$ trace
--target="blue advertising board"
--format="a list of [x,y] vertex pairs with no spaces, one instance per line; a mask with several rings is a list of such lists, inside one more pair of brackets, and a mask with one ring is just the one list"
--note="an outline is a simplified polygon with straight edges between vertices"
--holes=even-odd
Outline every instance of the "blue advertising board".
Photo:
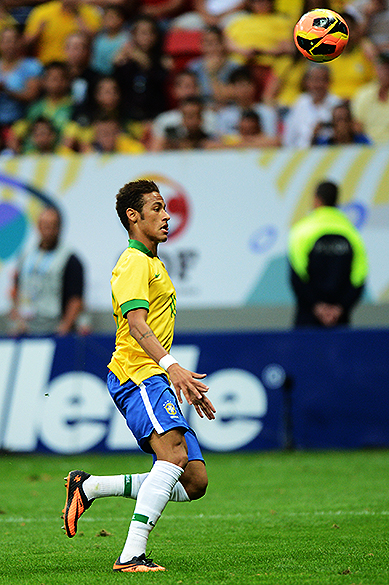
[[[308,330],[281,332],[198,334],[178,334],[172,352],[182,365],[193,371],[206,372],[211,398],[217,410],[216,421],[201,420],[190,406],[184,405],[184,413],[195,430],[203,449],[220,452],[248,449],[268,450],[294,447],[304,449],[389,447],[389,330],[362,331],[341,329],[333,331]],[[139,449],[108,394],[105,382],[108,363],[114,347],[114,336],[1,338],[0,340],[0,449],[18,452],[42,451],[67,454],[91,451],[116,452]]]

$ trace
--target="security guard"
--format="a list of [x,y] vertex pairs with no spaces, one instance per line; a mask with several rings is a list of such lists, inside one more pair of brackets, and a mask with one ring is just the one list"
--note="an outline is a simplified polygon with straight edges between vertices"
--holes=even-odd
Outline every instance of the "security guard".
[[314,199],[314,210],[310,215],[296,223],[291,231],[289,245],[289,259],[291,270],[291,282],[297,301],[297,308],[295,318],[295,326],[331,327],[349,324],[351,310],[361,296],[367,276],[368,268],[366,249],[360,234],[344,213],[336,207],[338,196],[338,185],[327,181],[319,184],[316,189]]

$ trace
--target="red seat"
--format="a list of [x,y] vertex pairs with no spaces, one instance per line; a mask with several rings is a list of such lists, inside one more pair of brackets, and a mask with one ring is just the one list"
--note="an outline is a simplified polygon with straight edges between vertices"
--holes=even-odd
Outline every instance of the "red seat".
[[165,37],[164,52],[172,57],[174,61],[174,68],[177,70],[184,68],[187,62],[193,58],[201,56],[202,52],[202,31],[198,30],[192,30],[176,28],[172,28],[167,33]]

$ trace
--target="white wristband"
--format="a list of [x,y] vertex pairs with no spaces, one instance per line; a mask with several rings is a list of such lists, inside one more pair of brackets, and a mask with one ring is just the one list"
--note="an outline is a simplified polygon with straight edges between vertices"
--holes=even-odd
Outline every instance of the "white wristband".
[[159,361],[159,366],[163,368],[166,371],[172,365],[179,362],[170,354],[166,354],[166,355],[162,357]]

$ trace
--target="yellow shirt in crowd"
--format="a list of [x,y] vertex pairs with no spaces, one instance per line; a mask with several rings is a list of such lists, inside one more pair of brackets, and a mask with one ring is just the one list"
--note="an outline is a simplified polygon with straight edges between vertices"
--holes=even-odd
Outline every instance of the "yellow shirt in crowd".
[[72,33],[80,30],[78,19],[81,18],[87,27],[92,32],[96,32],[100,29],[101,23],[101,16],[99,11],[94,7],[80,3],[79,8],[79,16],[63,9],[61,1],[54,0],[37,6],[31,11],[26,23],[25,33],[27,37],[33,36],[42,28],[37,44],[35,53],[38,59],[44,64],[54,61],[65,61],[64,47],[67,37]]
[[375,144],[389,143],[389,98],[382,102],[379,98],[379,86],[377,82],[372,82],[366,86],[360,89],[351,103],[352,112],[356,120],[362,124],[364,131]]
[[[265,52],[269,50],[274,49],[283,41],[292,41],[293,29],[294,24],[291,18],[285,15],[276,13],[262,14],[258,14],[250,13],[250,14],[238,16],[231,21],[227,26],[225,30],[226,37],[232,41],[236,46],[242,49],[255,49]],[[256,59],[257,64],[276,68],[276,64],[285,60],[285,56],[275,57],[261,53]],[[288,63],[291,58],[287,57]]]

